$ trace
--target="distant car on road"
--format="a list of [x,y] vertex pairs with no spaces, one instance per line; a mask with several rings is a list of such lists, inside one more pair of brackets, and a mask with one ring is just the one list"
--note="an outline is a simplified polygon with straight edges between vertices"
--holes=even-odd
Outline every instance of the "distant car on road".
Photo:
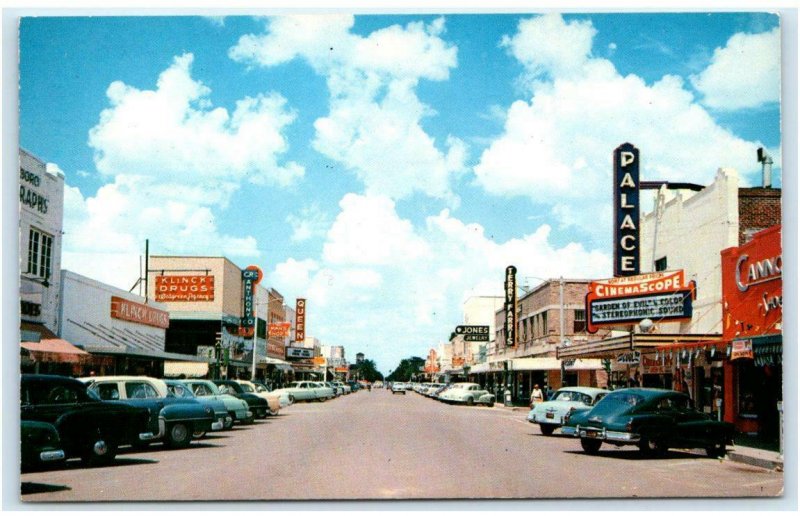
[[[278,416],[281,406],[281,394],[275,394],[271,392],[264,387],[247,380],[235,380],[241,387],[244,392],[255,394],[268,402],[268,414],[271,416]],[[284,395],[287,405],[289,402],[288,395]]]
[[399,393],[405,395],[406,393],[406,384],[402,382],[393,382],[391,386],[391,391],[393,395]]
[[595,454],[604,442],[618,446],[637,445],[643,453],[650,455],[665,453],[668,448],[703,448],[709,457],[719,457],[725,455],[726,445],[733,444],[734,424],[714,420],[709,416],[695,409],[691,399],[684,393],[669,390],[641,388],[627,388],[609,393],[593,407],[575,410],[568,415],[562,433],[579,437],[583,449],[586,453]]
[[255,418],[262,419],[266,418],[269,411],[269,405],[267,400],[262,398],[251,392],[247,392],[237,381],[231,380],[218,380],[213,380],[219,389],[219,393],[228,394],[243,400],[247,403]]
[[275,393],[285,393],[296,401],[320,401],[332,398],[334,397],[333,390],[329,387],[324,387],[320,382],[306,381],[296,381],[291,383],[286,387],[272,391]]
[[575,386],[577,387],[565,387],[558,390],[551,397],[549,401],[537,403],[529,413],[526,419],[531,423],[539,425],[543,435],[551,435],[555,430],[563,425],[564,418],[570,410],[581,408],[591,407],[605,396],[609,391],[597,388]]
[[477,404],[482,404],[490,407],[495,405],[495,396],[477,384],[464,382],[466,383],[456,383],[449,389],[443,392],[438,398],[443,402],[465,404],[471,406]]
[[181,381],[191,388],[194,394],[200,398],[208,398],[220,400],[224,403],[227,411],[232,419],[232,423],[225,428],[229,428],[235,423],[241,423],[248,424],[253,423],[255,417],[246,401],[229,394],[225,394],[221,393],[218,386],[210,380],[200,379],[187,379]]

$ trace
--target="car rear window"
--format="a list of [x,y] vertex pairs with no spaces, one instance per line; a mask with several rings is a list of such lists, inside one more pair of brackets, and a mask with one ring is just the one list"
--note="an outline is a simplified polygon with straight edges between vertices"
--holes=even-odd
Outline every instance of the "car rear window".
[[601,401],[597,403],[597,406],[624,405],[632,407],[636,406],[643,402],[644,398],[640,395],[632,393],[620,392],[614,392],[605,396]]

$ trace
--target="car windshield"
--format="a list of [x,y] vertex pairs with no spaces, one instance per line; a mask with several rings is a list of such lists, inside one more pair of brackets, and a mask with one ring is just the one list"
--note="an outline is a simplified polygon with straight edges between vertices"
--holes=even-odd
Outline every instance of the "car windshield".
[[243,383],[239,383],[240,386],[244,392],[254,392],[254,391],[253,387],[248,384]]
[[644,398],[640,395],[627,392],[614,392],[605,396],[601,401],[597,403],[597,407],[606,407],[614,405],[624,405],[634,407],[638,405],[644,401]]
[[201,383],[195,383],[189,384],[191,388],[196,396],[207,396],[218,395],[219,391],[215,384],[211,383],[199,382]]
[[183,385],[177,384],[168,384],[167,388],[169,393],[176,397],[181,398],[194,398],[194,396],[189,388]]
[[269,392],[269,390],[264,386],[260,384],[254,384],[255,386],[255,391],[258,392]]

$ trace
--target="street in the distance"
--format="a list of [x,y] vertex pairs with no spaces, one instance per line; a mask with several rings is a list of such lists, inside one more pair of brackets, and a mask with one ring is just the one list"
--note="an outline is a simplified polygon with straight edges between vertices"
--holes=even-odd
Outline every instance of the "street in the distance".
[[409,391],[405,396],[392,395],[388,389],[364,390],[322,403],[295,403],[276,417],[213,434],[178,452],[155,446],[148,450],[122,452],[111,467],[83,468],[76,462],[60,470],[22,474],[23,501],[114,501],[315,500],[319,499],[500,498],[738,497],[779,495],[783,488],[783,473],[719,459],[711,459],[696,451],[671,450],[662,458],[646,458],[635,448],[604,447],[596,456],[583,453],[578,439],[557,435],[545,436],[524,418],[527,413],[496,406],[492,408],[447,405]]

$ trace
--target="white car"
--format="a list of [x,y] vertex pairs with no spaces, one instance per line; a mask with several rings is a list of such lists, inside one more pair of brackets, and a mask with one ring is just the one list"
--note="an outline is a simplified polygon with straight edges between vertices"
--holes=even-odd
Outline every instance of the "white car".
[[333,398],[334,394],[332,389],[324,386],[318,382],[308,381],[296,381],[281,389],[277,389],[272,393],[281,395],[285,392],[293,401],[320,401]]
[[488,391],[483,389],[480,385],[473,383],[456,383],[451,388],[444,391],[439,395],[439,400],[449,403],[462,403],[467,405],[484,404],[490,407],[494,405],[495,401],[495,396]]
[[402,393],[404,396],[407,388],[405,383],[401,382],[394,382],[393,384],[392,382],[391,390],[392,394]]
[[341,388],[343,393],[345,394],[349,394],[353,391],[352,390],[351,386],[342,382],[331,382],[339,388]]
[[[242,388],[244,392],[252,393],[268,402],[269,410],[268,408],[269,415],[274,416],[278,415],[280,409],[283,405],[280,399],[281,395],[271,393],[267,389],[263,387],[259,390],[259,386],[248,380],[235,380]],[[289,400],[288,395],[285,395],[287,406]]]

